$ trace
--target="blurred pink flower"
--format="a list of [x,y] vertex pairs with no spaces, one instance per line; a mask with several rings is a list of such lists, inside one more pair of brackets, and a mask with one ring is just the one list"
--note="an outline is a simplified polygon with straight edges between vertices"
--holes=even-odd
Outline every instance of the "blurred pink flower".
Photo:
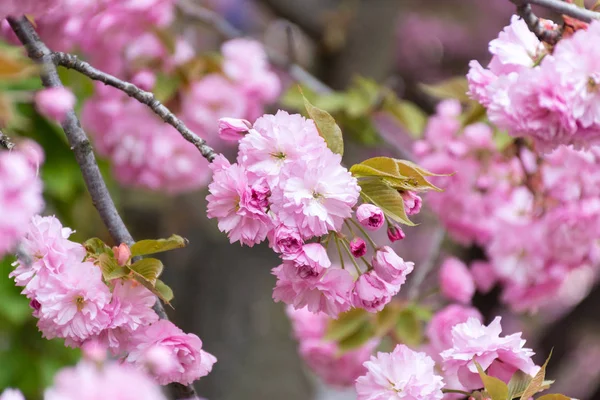
[[76,103],[76,98],[72,92],[68,89],[63,87],[55,87],[39,90],[35,96],[35,101],[38,111],[44,116],[59,123],[63,122],[68,112],[71,111]]
[[454,257],[448,257],[442,263],[439,273],[439,279],[441,291],[446,298],[465,304],[470,303],[475,291],[475,284],[471,275],[466,265],[461,261]]

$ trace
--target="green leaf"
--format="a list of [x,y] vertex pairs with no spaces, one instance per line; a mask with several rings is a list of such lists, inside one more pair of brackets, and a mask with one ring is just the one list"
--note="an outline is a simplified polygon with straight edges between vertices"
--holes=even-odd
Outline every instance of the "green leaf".
[[304,97],[304,104],[308,114],[315,124],[321,136],[325,141],[332,152],[343,155],[344,150],[344,146],[342,132],[332,116],[327,112],[314,106]]
[[91,238],[87,240],[83,243],[84,247],[89,254],[92,254],[97,255],[107,253],[110,249],[101,239],[97,238]]
[[177,235],[173,235],[167,239],[149,240],[142,240],[133,244],[131,247],[132,257],[157,253],[185,247],[188,243],[187,239]]
[[160,260],[153,258],[145,258],[140,260],[139,260],[131,265],[130,268],[133,272],[149,282],[153,285],[156,285],[157,279],[161,274],[164,268],[163,264]]
[[538,398],[537,400],[571,400],[571,398],[562,394],[547,394]]
[[407,178],[400,174],[399,170],[394,159],[387,157],[377,157],[368,159],[359,164],[355,164],[350,168],[350,172],[356,177],[380,177],[403,178]]
[[523,400],[527,400],[535,394],[541,391],[544,383],[546,368],[549,361],[552,355],[552,350],[547,359],[538,372],[533,378],[519,399]]
[[363,309],[354,308],[340,315],[338,319],[330,321],[327,328],[324,338],[326,340],[339,341],[351,335],[361,328],[362,325],[369,320],[369,313]]
[[98,256],[96,263],[100,268],[102,272],[104,279],[107,281],[120,278],[127,276],[131,271],[126,267],[119,266],[114,258],[110,254],[104,253]]
[[465,113],[461,114],[461,123],[463,128],[471,124],[484,120],[487,115],[487,111],[482,105],[477,102],[471,101]]
[[420,138],[424,131],[427,121],[427,117],[426,113],[413,103],[405,100],[397,100],[392,102],[387,102],[384,105],[384,110],[390,113],[407,132],[410,133],[413,138]]
[[398,314],[396,322],[395,333],[397,337],[401,342],[411,346],[417,346],[421,343],[423,338],[422,325],[417,316],[410,308],[405,308]]
[[509,135],[506,131],[500,131],[496,130],[494,133],[493,139],[496,146],[499,151],[503,150],[511,144],[513,143],[514,139],[513,137]]
[[381,337],[386,335],[393,329],[396,324],[397,319],[400,309],[397,305],[393,303],[389,303],[385,308],[376,314],[375,323],[375,336]]
[[343,353],[357,348],[363,345],[375,335],[375,329],[373,325],[369,321],[365,321],[357,330],[350,335],[346,337],[342,340],[338,342],[338,347],[340,352]]
[[339,93],[335,92],[330,94],[321,95],[314,100],[315,106],[332,113],[336,112],[341,111],[346,107],[347,101],[347,96],[343,93]]
[[169,303],[174,297],[174,295],[172,289],[159,279],[155,282],[155,287],[156,293],[159,297],[160,298],[167,303]]
[[507,398],[510,400],[517,397],[520,397],[526,389],[532,379],[532,377],[520,370],[517,370],[513,375],[510,380],[508,384],[509,393]]
[[419,88],[424,92],[430,96],[442,99],[456,99],[462,102],[466,102],[470,100],[467,95],[468,85],[466,78],[462,77],[455,77],[433,85],[419,84]]
[[446,176],[439,174],[435,174],[431,172],[424,169],[416,164],[406,160],[395,160],[399,171],[401,175],[408,176],[416,182],[416,190],[425,190],[432,189],[438,191],[443,191],[443,190],[434,185],[425,178],[431,176]]
[[585,0],[574,0],[573,3],[574,4],[579,7],[582,8],[586,8],[585,5]]
[[413,222],[410,221],[405,211],[403,198],[398,191],[379,179],[370,179],[368,180],[362,180],[358,182],[361,188],[361,196],[364,200],[377,206],[390,218],[395,221],[401,223],[411,226],[416,226]]
[[485,389],[490,396],[492,400],[507,400],[509,391],[508,387],[504,382],[497,378],[489,376],[485,373],[481,366],[477,361],[473,360],[479,373],[481,379],[484,385]]
[[176,75],[169,75],[162,73],[157,73],[156,77],[156,81],[152,91],[156,99],[163,103],[168,102],[178,90],[181,84],[181,79]]

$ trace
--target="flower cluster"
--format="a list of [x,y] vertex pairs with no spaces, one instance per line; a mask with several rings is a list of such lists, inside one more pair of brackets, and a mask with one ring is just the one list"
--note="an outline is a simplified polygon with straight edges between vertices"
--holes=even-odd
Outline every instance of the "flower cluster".
[[[91,341],[98,341],[116,356],[128,354],[127,360],[141,368],[145,368],[150,349],[158,348],[169,354],[172,360],[172,368],[156,371],[156,378],[161,383],[177,382],[187,384],[209,373],[216,359],[202,349],[202,343],[196,335],[184,333],[169,321],[158,321],[158,317],[152,308],[156,300],[153,294],[142,285],[131,279],[124,278],[105,281],[100,268],[89,259],[83,246],[68,239],[72,232],[69,228],[64,228],[56,218],[34,216],[22,241],[23,252],[31,257],[32,263],[20,259],[16,262],[17,268],[9,275],[14,278],[17,286],[23,287],[22,293],[29,299],[33,314],[38,320],[38,327],[45,338],[63,338],[68,346],[77,347],[85,345]],[[114,249],[118,260],[127,261],[131,255],[126,245]]]
[[[435,183],[445,191],[430,194],[427,200],[454,239],[464,244],[475,243],[483,247],[489,262],[477,262],[471,265],[470,272],[477,288],[484,293],[498,282],[504,287],[502,299],[516,310],[534,310],[544,304],[571,304],[582,299],[570,290],[570,284],[583,274],[590,277],[590,285],[597,271],[600,207],[598,188],[599,148],[595,146],[584,152],[564,145],[543,157],[537,157],[526,147],[500,153],[494,141],[494,131],[487,125],[478,122],[461,129],[458,117],[461,108],[457,102],[447,101],[440,104],[438,111],[427,126],[424,139],[415,144],[415,152],[423,166],[436,173],[455,173],[451,176],[437,177]],[[447,296],[457,301],[468,302],[473,292],[472,283],[464,267],[451,261],[442,271],[441,282]],[[458,273],[465,279],[457,279]]]
[[[488,46],[493,57],[486,70],[476,61],[472,61],[468,77],[471,96],[482,103],[488,110],[489,120],[513,136],[533,138],[539,150],[550,151],[562,144],[585,148],[599,143],[600,129],[600,79],[596,65],[600,52],[588,45],[600,39],[600,22],[592,22],[586,30],[579,30],[569,37],[563,39],[550,51],[528,28],[525,22],[514,15],[511,24]],[[553,23],[545,21],[551,28]]]
[[[222,135],[240,138],[237,163],[232,164],[220,154],[210,166],[214,174],[208,198],[208,218],[217,218],[219,229],[228,234],[230,241],[252,246],[268,238],[271,248],[280,255],[283,263],[272,271],[278,280],[273,294],[274,300],[292,304],[297,310],[306,307],[313,313],[324,312],[334,317],[354,306],[374,312],[382,309],[398,291],[413,268],[413,264],[403,260],[390,247],[374,248],[372,265],[365,261],[366,243],[357,236],[351,243],[341,234],[343,226],[352,222],[362,230],[361,224],[371,230],[379,229],[384,223],[383,211],[374,206],[361,205],[356,212],[359,222],[352,220],[353,210],[358,200],[360,189],[355,178],[341,164],[341,156],[332,152],[327,146],[312,120],[280,111],[275,115],[263,115],[249,129],[245,122],[236,122],[230,119],[221,121]],[[324,244],[335,241],[337,246],[345,248],[356,268],[352,271],[344,267],[342,257],[340,266],[332,266]],[[405,201],[414,214],[420,207],[420,196],[407,194]],[[363,272],[354,259],[360,257],[368,268]],[[318,242],[309,243],[312,238]]]
[[42,196],[42,183],[37,173],[39,164],[43,159],[41,148],[31,141],[29,145],[19,146],[11,151],[0,151],[0,209],[2,213],[0,220],[0,258],[15,248],[16,244],[26,232],[28,223],[32,216],[40,212],[44,204]]
[[15,17],[19,17],[23,15],[30,15],[34,17],[42,15],[55,9],[60,5],[66,1],[62,0],[5,0],[0,6],[0,20],[10,16]]
[[287,306],[287,313],[291,321],[294,334],[299,343],[299,353],[311,370],[328,384],[338,386],[350,386],[354,384],[355,380],[366,372],[363,363],[367,361],[378,344],[378,339],[372,339],[356,349],[342,353],[335,341],[325,339],[327,324],[330,320],[325,313],[313,313],[305,309],[296,310],[291,306]]

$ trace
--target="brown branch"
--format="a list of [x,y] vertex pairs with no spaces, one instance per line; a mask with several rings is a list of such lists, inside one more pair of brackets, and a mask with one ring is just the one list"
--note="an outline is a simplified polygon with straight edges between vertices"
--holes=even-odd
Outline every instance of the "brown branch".
[[15,146],[15,144],[11,142],[9,137],[2,133],[2,131],[0,131],[0,147],[5,149],[8,150],[12,150]]
[[75,70],[92,79],[102,82],[107,85],[114,87],[122,91],[131,97],[146,105],[165,122],[174,127],[186,140],[194,145],[209,162],[212,162],[216,156],[215,152],[205,141],[190,130],[186,126],[180,119],[159,101],[154,97],[153,93],[142,90],[133,84],[119,79],[95,68],[88,63],[78,59],[77,56],[65,53],[57,52],[53,52],[52,57],[54,64]]
[[[115,243],[125,243],[129,245],[134,243],[133,238],[126,227],[117,210],[98,167],[92,148],[86,134],[81,127],[75,112],[70,110],[63,122],[62,126],[79,166],[92,201]],[[41,80],[43,85],[48,88],[62,86],[53,58],[53,54],[47,46],[42,42],[29,20],[25,16],[18,19],[9,17],[7,19],[12,29],[26,49],[29,57],[42,66]],[[168,385],[175,399],[188,399],[197,397],[195,390],[192,385],[186,386],[175,383]],[[168,319],[161,302],[157,299],[154,309],[161,319]]]
[[555,30],[553,29],[548,29],[544,26],[539,17],[534,14],[530,4],[522,3],[517,5],[517,13],[524,21],[532,32],[537,36],[540,41],[545,42],[549,44],[554,45],[560,40],[562,33],[560,29]]

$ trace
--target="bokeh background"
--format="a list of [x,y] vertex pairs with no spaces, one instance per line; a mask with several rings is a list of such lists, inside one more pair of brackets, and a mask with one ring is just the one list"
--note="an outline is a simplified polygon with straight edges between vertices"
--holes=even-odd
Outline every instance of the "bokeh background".
[[[256,399],[318,400],[353,399],[352,393],[328,389],[306,370],[297,354],[283,306],[272,301],[271,295],[275,280],[270,271],[277,263],[277,257],[265,246],[250,248],[233,245],[216,228],[216,222],[207,220],[205,212],[206,190],[175,197],[119,187],[111,178],[108,166],[104,161],[102,167],[125,221],[136,239],[166,237],[176,232],[190,240],[190,247],[161,255],[166,267],[163,279],[173,288],[176,296],[169,314],[182,329],[200,335],[208,351],[216,355],[219,360],[211,374],[196,384],[201,395],[211,400]],[[432,112],[437,101],[421,90],[418,83],[432,83],[466,73],[469,59],[488,60],[487,45],[510,20],[515,7],[506,0],[189,0],[216,11],[237,28],[293,59],[334,89],[346,89],[357,75],[370,78],[394,90],[399,96],[415,103],[428,112]],[[523,330],[529,345],[544,355],[553,347],[554,355],[548,374],[562,376],[555,389],[580,399],[600,398],[600,343],[599,328],[600,290],[596,289],[573,309],[545,318],[512,315],[498,306],[496,293],[475,297],[475,303],[487,317],[502,314],[506,333]],[[26,301],[8,278],[11,259],[5,259],[0,265],[0,391],[7,386],[21,387],[30,399],[39,398],[43,387],[48,385],[57,368],[74,363],[79,356],[77,351],[64,348],[61,342],[41,339]],[[46,150],[46,162],[42,168],[48,206],[45,214],[56,214],[65,225],[76,229],[75,241],[97,236],[111,243],[85,190],[77,167],[60,129],[38,116],[29,105],[19,105],[19,114],[33,121],[26,134],[39,142]],[[410,138],[402,131],[382,123],[368,129],[368,138],[348,145],[346,165],[378,153],[401,157],[410,151]],[[418,218],[419,226],[405,229],[408,237],[397,246],[398,253],[418,266],[431,260],[431,249],[440,235],[435,219],[425,210]],[[201,51],[217,49],[222,38],[209,28],[180,14],[176,27]],[[84,78],[62,71],[64,81],[80,93],[91,92],[93,86]],[[466,259],[480,256],[480,249],[459,249],[445,242],[444,253],[461,252]],[[290,36],[294,51],[290,53]]]

